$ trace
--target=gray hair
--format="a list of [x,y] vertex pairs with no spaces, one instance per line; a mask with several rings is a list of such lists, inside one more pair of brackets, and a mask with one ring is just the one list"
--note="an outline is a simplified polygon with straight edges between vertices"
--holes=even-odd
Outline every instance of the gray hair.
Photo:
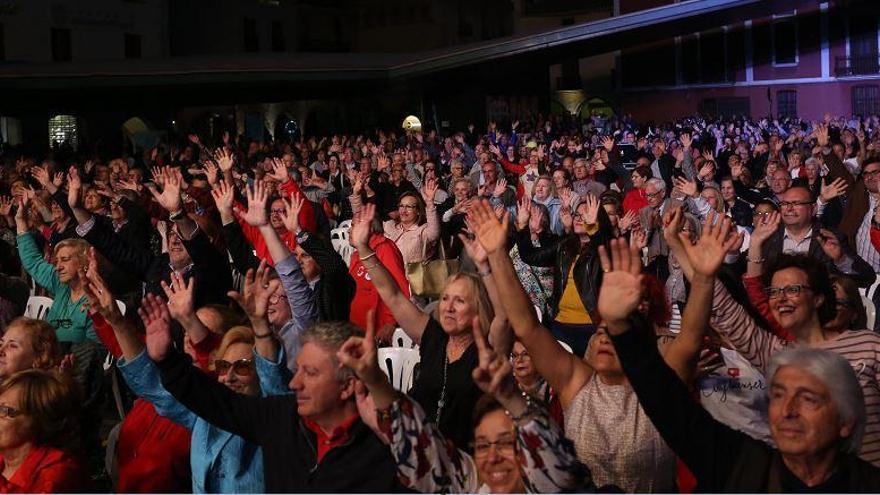
[[862,388],[851,365],[840,355],[830,351],[810,348],[805,346],[796,346],[777,353],[772,357],[767,376],[771,385],[778,370],[786,365],[798,368],[813,375],[827,387],[841,423],[852,423],[852,430],[848,438],[841,439],[839,450],[845,453],[857,454],[861,446],[866,424],[866,412]]
[[655,177],[647,180],[645,187],[653,185],[657,191],[666,191],[666,184],[663,179]]
[[818,167],[816,168],[821,168],[822,164],[822,160],[816,157],[812,156],[808,158],[807,159],[804,164],[807,165],[812,165]]
[[363,332],[356,326],[346,321],[319,322],[302,332],[299,337],[300,349],[307,343],[313,343],[321,347],[329,353],[334,368],[337,368],[337,380],[342,381],[355,375],[349,367],[341,367],[336,354],[342,346],[350,337],[357,336],[363,336]]

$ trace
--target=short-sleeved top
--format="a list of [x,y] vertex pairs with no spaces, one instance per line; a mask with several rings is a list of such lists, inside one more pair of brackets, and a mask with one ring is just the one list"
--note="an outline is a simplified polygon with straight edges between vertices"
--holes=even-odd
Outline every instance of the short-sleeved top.
[[[472,417],[475,404],[482,393],[472,380],[472,372],[479,364],[476,345],[472,343],[458,360],[445,365],[448,335],[434,318],[429,318],[419,344],[420,359],[419,372],[409,394],[424,410],[428,419],[436,423],[444,435],[453,441],[457,448],[472,451],[473,429]],[[446,370],[446,388],[443,408],[438,421],[436,416],[444,380],[444,366]]]

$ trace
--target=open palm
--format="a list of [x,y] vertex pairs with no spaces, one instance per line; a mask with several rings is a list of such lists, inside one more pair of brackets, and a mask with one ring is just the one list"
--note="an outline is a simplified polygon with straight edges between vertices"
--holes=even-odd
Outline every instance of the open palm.
[[601,262],[604,273],[598,300],[598,311],[602,318],[610,322],[617,322],[625,320],[636,310],[642,298],[643,286],[643,276],[641,272],[641,258],[637,247],[630,247],[625,239],[613,239],[610,244],[610,250],[603,246],[599,248]]
[[469,221],[473,228],[479,242],[487,253],[493,253],[503,248],[506,244],[509,220],[509,215],[505,215],[502,222],[499,221],[488,201],[484,200],[479,202],[475,202],[469,212]]
[[723,262],[725,256],[740,239],[741,234],[730,235],[732,224],[728,217],[710,213],[706,218],[703,225],[702,235],[696,244],[692,244],[689,233],[685,232],[678,233],[683,242],[683,246],[691,265],[696,273],[706,276],[714,276]]

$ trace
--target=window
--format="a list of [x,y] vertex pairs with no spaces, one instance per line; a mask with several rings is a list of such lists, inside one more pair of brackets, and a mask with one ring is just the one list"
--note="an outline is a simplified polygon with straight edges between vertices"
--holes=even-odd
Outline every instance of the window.
[[777,91],[777,117],[797,117],[797,93],[793,90],[783,90],[781,91]]
[[853,113],[859,115],[866,116],[880,113],[880,86],[876,85],[864,85],[860,86],[856,86],[852,88],[852,101]]
[[126,59],[137,59],[141,58],[141,35],[128,33],[124,33],[124,54]]
[[71,33],[70,29],[56,28],[51,28],[51,38],[52,58],[54,62],[63,62],[72,60],[71,39]]
[[49,134],[49,143],[50,147],[54,148],[62,146],[68,146],[76,150],[78,142],[78,135],[77,120],[75,116],[71,115],[57,115],[48,120]]
[[243,23],[244,51],[249,52],[255,52],[259,51],[259,41],[256,24],[256,20],[252,18],[244,18]]
[[277,52],[281,52],[285,51],[286,47],[283,26],[282,22],[278,21],[273,21],[271,25],[271,41],[272,51]]
[[798,48],[797,50],[798,39],[797,22],[795,16],[792,14],[778,18],[773,22],[772,31],[773,59],[774,65],[794,65],[798,63]]

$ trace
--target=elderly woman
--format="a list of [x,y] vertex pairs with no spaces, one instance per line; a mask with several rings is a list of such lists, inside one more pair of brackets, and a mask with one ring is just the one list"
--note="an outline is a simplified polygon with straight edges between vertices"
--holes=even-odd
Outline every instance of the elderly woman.
[[398,467],[398,475],[406,487],[425,493],[552,493],[580,488],[591,488],[588,471],[578,462],[570,441],[566,440],[560,427],[548,418],[545,411],[520,394],[510,373],[511,367],[504,356],[494,353],[476,321],[472,332],[480,354],[480,366],[475,370],[474,379],[485,394],[476,403],[472,412],[475,443],[472,455],[448,441],[435,425],[427,420],[424,411],[415,401],[393,389],[378,366],[373,329],[368,327],[365,337],[354,337],[345,343],[339,353],[340,360],[354,371],[369,391],[380,420],[376,428],[389,442]]
[[54,296],[53,303],[45,318],[56,330],[60,342],[80,343],[87,339],[97,342],[98,340],[84,304],[86,300],[80,273],[88,265],[87,255],[88,243],[80,239],[67,239],[55,246],[54,253],[57,265],[53,266],[44,260],[36,244],[33,234],[29,232],[25,217],[28,204],[25,198],[20,203],[15,217],[18,236],[18,251],[24,268],[37,284],[45,288]]
[[50,493],[85,492],[88,488],[84,467],[65,450],[70,441],[70,433],[75,431],[78,414],[78,399],[75,387],[48,371],[34,369],[21,371],[6,378],[0,385],[0,464],[2,471],[0,478],[0,493]]
[[405,296],[370,244],[370,223],[375,215],[375,206],[367,205],[358,221],[353,225],[350,239],[382,300],[391,311],[398,324],[419,347],[421,368],[410,394],[422,407],[430,420],[439,426],[440,430],[457,445],[468,446],[474,431],[460,420],[470,414],[480,394],[471,377],[471,373],[477,364],[477,351],[471,330],[472,320],[478,316],[482,328],[488,329],[493,337],[493,345],[507,352],[511,342],[499,342],[507,325],[504,313],[492,308],[498,308],[494,284],[484,285],[482,280],[489,273],[484,251],[477,250],[473,240],[464,239],[469,256],[474,260],[481,275],[461,273],[449,276],[438,305],[437,319],[424,313]]
[[41,369],[50,370],[57,366],[61,357],[60,346],[53,327],[44,321],[23,317],[19,317],[12,321],[6,328],[0,341],[0,379],[6,378],[17,372],[29,369]]
[[[403,256],[404,263],[419,262],[430,258],[433,254],[434,247],[440,237],[440,226],[436,207],[434,203],[434,198],[438,188],[436,178],[427,181],[420,195],[410,191],[405,191],[398,197],[397,210],[397,218],[383,222],[384,234],[395,243]],[[352,206],[352,210],[356,215],[363,207],[360,195],[356,193],[349,197]]]
[[545,207],[548,211],[548,217],[550,224],[549,229],[553,234],[560,235],[564,233],[564,227],[562,223],[560,212],[562,204],[556,193],[552,177],[547,175],[542,175],[536,180],[533,191],[532,201]]
[[648,206],[648,201],[645,189],[649,181],[653,176],[650,166],[638,166],[633,171],[631,175],[631,180],[633,188],[626,192],[622,206],[625,213],[631,211],[639,211],[646,206]]

